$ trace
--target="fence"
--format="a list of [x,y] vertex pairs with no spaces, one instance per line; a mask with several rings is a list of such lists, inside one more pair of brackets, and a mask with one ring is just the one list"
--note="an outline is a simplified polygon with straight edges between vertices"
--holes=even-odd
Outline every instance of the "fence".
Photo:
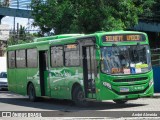
[[154,89],[155,93],[156,93],[160,92],[160,48],[155,48],[157,49],[151,49],[151,55],[152,53],[151,58],[153,68],[154,82]]
[[154,66],[156,67],[160,67],[160,48],[155,48],[157,49],[151,49],[151,52],[152,56],[151,54],[152,63],[153,68]]

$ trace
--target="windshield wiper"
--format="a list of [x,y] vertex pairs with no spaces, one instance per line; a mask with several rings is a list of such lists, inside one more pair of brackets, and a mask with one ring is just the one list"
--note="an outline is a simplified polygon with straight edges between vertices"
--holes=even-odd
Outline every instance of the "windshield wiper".
[[[121,49],[117,44],[112,44],[112,46],[116,48],[119,52],[119,55],[122,55],[126,62],[126,64],[129,63],[129,67],[130,67],[130,63],[131,63],[130,57],[129,50],[127,50],[127,54],[126,56],[126,52],[122,50]],[[128,47],[126,46],[125,46],[126,48]]]

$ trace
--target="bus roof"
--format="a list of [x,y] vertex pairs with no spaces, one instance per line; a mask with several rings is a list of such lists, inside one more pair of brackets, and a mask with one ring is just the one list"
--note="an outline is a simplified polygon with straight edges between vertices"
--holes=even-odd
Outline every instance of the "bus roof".
[[32,48],[36,46],[36,45],[40,45],[47,44],[45,45],[52,43],[56,43],[54,44],[58,43],[63,42],[67,43],[73,41],[74,41],[78,38],[92,37],[95,36],[99,37],[105,35],[110,34],[114,35],[112,34],[145,34],[145,35],[147,34],[143,32],[131,31],[124,31],[120,30],[122,31],[112,31],[108,32],[104,31],[99,31],[92,34],[64,34],[52,36],[47,37],[43,37],[35,39],[34,42],[22,44],[13,45],[8,47],[7,50],[14,50],[24,48]]
[[110,32],[102,31],[98,31],[94,33],[97,34],[139,34],[137,33],[142,34],[146,34],[144,32],[134,31],[126,31],[120,30],[116,31],[117,30],[113,31],[108,31]]
[[61,34],[59,35],[51,36],[38,38],[34,39],[34,42],[37,42],[49,40],[54,40],[64,38],[74,37],[79,36],[84,36],[84,34]]

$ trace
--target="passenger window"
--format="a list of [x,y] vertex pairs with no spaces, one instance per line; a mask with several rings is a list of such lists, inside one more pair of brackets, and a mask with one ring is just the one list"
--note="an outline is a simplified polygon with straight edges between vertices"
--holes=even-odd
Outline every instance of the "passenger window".
[[22,68],[26,67],[26,55],[25,50],[17,50],[16,53],[16,64],[17,68]]
[[9,51],[8,54],[8,67],[11,68],[15,68],[15,51]]
[[28,49],[27,52],[27,67],[32,68],[36,68],[37,66],[37,49]]
[[57,46],[55,47],[51,47],[51,66],[54,67],[59,67],[63,66],[63,46]]
[[65,48],[65,66],[77,66],[80,64],[80,60],[79,56],[80,58],[79,51],[79,46],[76,44],[69,44],[71,45],[66,45]]

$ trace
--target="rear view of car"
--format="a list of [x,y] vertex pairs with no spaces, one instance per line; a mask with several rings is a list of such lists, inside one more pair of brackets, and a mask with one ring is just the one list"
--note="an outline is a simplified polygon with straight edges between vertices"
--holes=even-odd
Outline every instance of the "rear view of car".
[[0,75],[0,89],[8,89],[8,84],[7,77],[7,73],[5,72],[1,72]]

